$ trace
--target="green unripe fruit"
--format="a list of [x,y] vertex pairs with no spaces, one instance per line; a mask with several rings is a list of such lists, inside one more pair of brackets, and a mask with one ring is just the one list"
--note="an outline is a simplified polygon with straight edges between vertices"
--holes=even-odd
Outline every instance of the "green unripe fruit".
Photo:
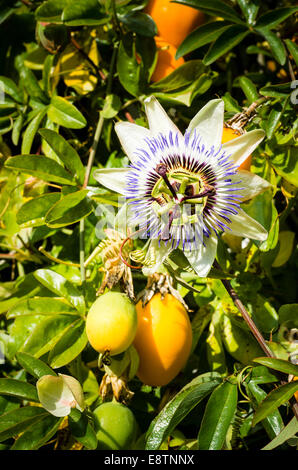
[[91,346],[100,353],[108,352],[110,356],[119,354],[126,350],[132,343],[136,334],[137,324],[137,315],[135,305],[130,300],[127,295],[117,292],[111,291],[100,296],[92,305],[87,316],[86,323],[86,333]]
[[98,442],[98,450],[129,450],[136,439],[138,426],[132,411],[128,407],[116,402],[108,402],[99,406],[93,411],[94,417],[94,426]]

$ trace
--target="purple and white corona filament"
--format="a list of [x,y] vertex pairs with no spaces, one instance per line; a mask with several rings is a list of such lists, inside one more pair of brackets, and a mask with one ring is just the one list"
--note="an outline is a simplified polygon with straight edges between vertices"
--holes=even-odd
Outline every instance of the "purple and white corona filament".
[[132,227],[138,226],[143,234],[142,238],[148,238],[148,253],[154,251],[154,264],[144,270],[145,274],[150,274],[156,271],[171,252],[177,248],[182,249],[190,264],[199,276],[206,277],[216,256],[217,240],[220,232],[229,232],[236,235],[261,240],[267,239],[267,232],[259,223],[247,215],[240,207],[241,202],[250,199],[270,187],[269,183],[256,175],[238,168],[265,136],[262,130],[251,131],[221,146],[224,114],[223,100],[212,100],[203,107],[192,120],[183,136],[153,96],[145,100],[145,109],[149,124],[149,129],[127,122],[116,123],[115,129],[122,145],[131,162],[128,168],[95,170],[94,176],[101,184],[125,196],[130,210]]

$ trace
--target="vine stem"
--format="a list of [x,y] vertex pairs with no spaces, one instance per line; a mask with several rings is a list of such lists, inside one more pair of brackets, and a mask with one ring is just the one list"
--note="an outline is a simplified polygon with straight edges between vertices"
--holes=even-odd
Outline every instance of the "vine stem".
[[[98,145],[102,131],[105,118],[103,117],[102,113],[100,113],[95,132],[86,168],[85,173],[84,181],[82,186],[82,190],[86,188],[88,184]],[[80,254],[80,269],[81,281],[83,286],[85,285],[86,277],[85,250],[84,238],[85,230],[85,220],[81,218],[79,228]],[[113,71],[116,59],[118,48],[118,42],[114,46],[113,52],[110,65],[107,83],[106,94],[107,95],[111,93],[113,75]]]
[[[275,358],[275,357],[267,345],[262,335],[252,319],[235,291],[228,280],[222,278],[222,282],[225,288],[232,299],[234,304],[237,308],[241,314],[243,318],[249,327],[251,331],[254,336],[267,357]],[[215,259],[214,266],[216,269],[222,269]]]

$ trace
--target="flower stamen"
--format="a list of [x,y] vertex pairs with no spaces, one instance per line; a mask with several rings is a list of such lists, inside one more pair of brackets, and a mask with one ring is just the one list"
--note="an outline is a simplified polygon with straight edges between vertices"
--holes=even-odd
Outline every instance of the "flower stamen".
[[216,191],[214,187],[209,185],[206,185],[204,191],[197,194],[192,195],[188,195],[184,196],[181,202],[183,202],[190,199],[194,199],[201,198],[214,195]]
[[155,169],[155,170],[159,176],[160,175],[163,179],[168,188],[171,192],[175,200],[177,200],[178,199],[177,194],[175,190],[171,184],[167,176],[167,166],[163,163],[159,163]]

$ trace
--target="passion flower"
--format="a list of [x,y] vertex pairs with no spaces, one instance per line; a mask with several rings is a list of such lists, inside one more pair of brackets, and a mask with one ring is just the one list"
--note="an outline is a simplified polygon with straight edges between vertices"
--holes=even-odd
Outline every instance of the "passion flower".
[[263,241],[268,237],[266,229],[241,209],[240,204],[270,187],[267,181],[254,174],[238,169],[263,139],[265,134],[263,130],[257,129],[246,133],[222,145],[222,138],[224,119],[224,102],[220,99],[210,100],[196,115],[191,121],[184,135],[178,129],[155,98],[151,97],[145,100],[145,109],[149,124],[149,129],[129,122],[116,123],[115,129],[122,145],[131,162],[128,168],[114,169],[101,169],[94,172],[95,179],[104,186],[125,196],[130,210],[128,223],[133,227],[138,226],[143,238],[149,238],[146,246],[147,254],[143,261],[143,272],[147,275],[155,272],[175,248],[181,249],[192,267],[199,276],[206,277],[210,270],[216,255],[218,236],[223,232]]

